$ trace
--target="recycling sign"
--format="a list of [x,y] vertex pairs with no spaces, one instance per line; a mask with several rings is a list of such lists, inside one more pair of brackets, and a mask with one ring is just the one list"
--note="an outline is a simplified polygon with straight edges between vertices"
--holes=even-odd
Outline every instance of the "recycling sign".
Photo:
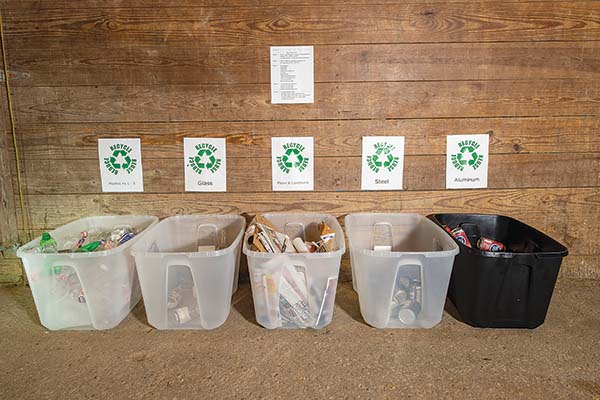
[[194,157],[189,157],[188,161],[190,166],[196,173],[200,174],[204,171],[209,171],[214,174],[220,167],[222,163],[222,160],[216,156],[217,150],[218,151],[217,147],[209,143],[204,142],[198,144],[194,147],[197,152]]
[[375,153],[367,157],[367,163],[370,169],[375,172],[379,172],[383,168],[390,172],[394,170],[398,166],[399,158],[392,153],[396,146],[385,142],[380,143],[375,143],[374,148]]
[[313,190],[314,182],[314,143],[312,137],[273,137],[271,141],[272,149],[272,186],[273,190],[283,190],[287,191],[298,190]]
[[184,138],[184,156],[185,178],[185,190],[196,192],[221,192],[226,191],[226,141],[222,138]]
[[302,154],[306,149],[305,147],[298,143],[291,143],[287,143],[283,145],[284,154],[277,157],[277,164],[284,173],[289,174],[293,169],[297,169],[300,173],[307,167],[310,159]]
[[364,136],[362,139],[362,163],[361,186],[361,190],[403,190],[403,184],[404,136]]
[[446,175],[446,188],[486,188],[488,176],[489,142],[489,134],[483,134],[481,135],[453,135],[447,136]]
[[141,146],[140,139],[136,138],[129,139],[99,139],[98,144],[102,189],[103,192],[136,192],[143,191],[143,174],[141,162]]
[[483,154],[478,153],[478,149],[482,146],[476,141],[472,140],[465,140],[458,143],[458,152],[451,155],[452,163],[454,167],[460,171],[464,171],[465,168],[471,168],[475,170],[481,166],[484,157]]
[[128,174],[131,174],[135,169],[137,165],[137,159],[131,157],[132,148],[122,143],[118,143],[110,146],[111,153],[109,157],[104,158],[104,162],[109,172],[117,176],[122,170]]

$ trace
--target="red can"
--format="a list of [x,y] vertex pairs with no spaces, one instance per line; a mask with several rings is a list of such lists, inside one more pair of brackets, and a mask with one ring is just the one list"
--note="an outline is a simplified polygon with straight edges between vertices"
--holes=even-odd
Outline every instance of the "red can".
[[467,235],[464,231],[464,230],[458,227],[451,231],[451,233],[454,237],[454,238],[464,245],[471,248],[472,246]]
[[443,225],[442,228],[449,233],[452,234],[452,229],[447,225]]
[[503,243],[481,236],[478,241],[477,245],[480,250],[494,252],[501,252],[505,250],[505,247]]

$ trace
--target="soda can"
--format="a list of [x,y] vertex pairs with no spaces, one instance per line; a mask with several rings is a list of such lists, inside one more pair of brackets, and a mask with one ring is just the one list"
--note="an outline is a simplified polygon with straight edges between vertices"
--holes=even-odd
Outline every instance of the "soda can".
[[467,235],[463,229],[459,228],[455,228],[455,229],[451,231],[451,233],[457,241],[470,248],[472,247],[472,246]]
[[134,237],[135,237],[135,233],[131,232],[127,232],[118,240],[118,244],[121,245],[126,242],[130,240]]
[[481,236],[478,241],[477,245],[480,250],[494,252],[501,252],[505,250],[505,247],[503,243]]
[[447,225],[442,225],[442,228],[449,233],[452,234],[452,229]]
[[87,239],[89,234],[87,231],[83,231],[80,235],[81,236],[79,240],[78,240],[76,244],[76,248],[81,248],[85,243]]

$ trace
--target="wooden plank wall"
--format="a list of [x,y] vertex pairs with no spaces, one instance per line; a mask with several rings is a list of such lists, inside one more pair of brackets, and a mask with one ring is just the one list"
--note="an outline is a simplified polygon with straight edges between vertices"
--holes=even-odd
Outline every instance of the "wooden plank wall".
[[[251,214],[268,211],[318,211],[340,215],[360,211],[407,212],[482,212],[508,214],[545,231],[571,249],[562,272],[567,276],[600,278],[600,124],[600,1],[510,1],[445,2],[340,0],[208,0],[203,2],[188,0],[6,0],[2,2],[17,133],[22,148],[24,188],[32,233],[36,234],[85,215],[143,212],[161,216],[203,212]],[[315,45],[315,105],[270,105],[268,49],[272,45]],[[405,190],[401,192],[360,192],[360,147],[362,135],[406,135]],[[454,133],[487,133],[491,134],[489,190],[445,191],[445,136]],[[141,137],[146,192],[142,194],[101,194],[96,139],[103,137]],[[270,136],[305,135],[315,136],[315,192],[275,193],[270,190]],[[226,137],[228,153],[228,192],[220,194],[183,193],[183,137]],[[349,276],[346,259],[343,277]]]
[[18,207],[15,202],[16,198],[14,191],[13,179],[15,179],[12,140],[12,126],[9,111],[7,90],[4,69],[4,59],[0,56],[0,284],[18,284],[23,282],[23,274],[21,265],[11,250],[19,241],[16,214]]

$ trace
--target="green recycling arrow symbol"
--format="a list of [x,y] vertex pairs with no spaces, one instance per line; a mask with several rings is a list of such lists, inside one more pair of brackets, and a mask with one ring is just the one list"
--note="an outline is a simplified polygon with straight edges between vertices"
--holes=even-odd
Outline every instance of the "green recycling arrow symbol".
[[[109,159],[109,162],[113,168],[117,169],[122,169],[124,170],[128,168],[131,164],[131,159],[125,150],[119,149],[115,150]],[[120,155],[121,156],[123,157],[124,162],[122,163],[116,162]]]
[[[301,166],[304,159],[299,149],[295,148],[288,148],[285,153],[282,157],[283,164],[288,168],[296,167],[297,168]],[[290,158],[292,157],[295,156],[296,158],[296,162],[292,162]]]
[[479,157],[473,146],[463,146],[460,150],[456,157],[459,164],[464,166],[468,164],[469,166],[473,166],[478,161]]

